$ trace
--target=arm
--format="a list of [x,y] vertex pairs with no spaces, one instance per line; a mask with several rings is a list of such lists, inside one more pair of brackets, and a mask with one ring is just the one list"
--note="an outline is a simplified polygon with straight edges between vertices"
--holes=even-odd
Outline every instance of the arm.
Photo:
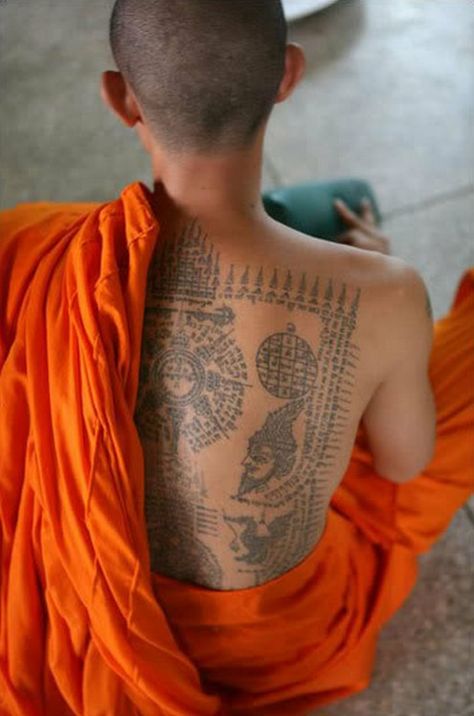
[[[422,280],[416,271],[398,260],[384,300],[381,328],[384,333],[380,338],[384,372],[363,416],[363,420],[374,459],[374,467],[380,475],[392,481],[401,483],[416,475],[429,461],[434,451],[436,413],[432,391],[428,376],[428,365],[432,344],[432,322],[427,291]],[[387,325],[390,331],[390,340],[386,339]]]

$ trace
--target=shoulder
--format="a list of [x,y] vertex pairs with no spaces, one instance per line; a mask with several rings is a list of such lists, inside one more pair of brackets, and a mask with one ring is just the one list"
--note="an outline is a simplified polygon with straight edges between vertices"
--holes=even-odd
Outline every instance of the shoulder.
[[0,211],[0,264],[4,264],[7,256],[12,268],[20,262],[26,269],[31,268],[27,265],[38,260],[55,246],[59,238],[75,224],[78,220],[87,215],[87,210],[91,205],[80,204],[70,205],[54,203],[40,202],[42,203],[20,204],[12,208]]
[[425,358],[432,344],[433,328],[431,306],[427,289],[421,276],[415,268],[402,259],[381,254],[335,244],[324,247],[326,258],[323,262],[326,267],[331,267],[339,279],[360,290],[359,330],[361,338],[382,358],[385,351],[392,355],[401,359],[409,353],[413,354],[417,352]]
[[400,258],[375,254],[371,255],[369,251],[365,253],[369,254],[365,258],[368,267],[370,267],[378,288],[390,299],[403,304],[415,303],[425,299],[426,293],[426,287],[422,278],[418,271],[412,266]]
[[416,325],[428,321],[431,325],[432,319],[431,306],[426,286],[419,272],[412,266],[403,260],[395,257],[390,257],[379,254],[373,256],[369,255],[363,258],[367,270],[371,277],[371,289],[382,320],[386,317],[390,317],[395,322],[402,320],[406,328],[408,324],[414,323]]
[[400,258],[389,256],[373,251],[368,251],[337,243],[311,237],[292,231],[293,239],[289,245],[305,264],[318,267],[325,272],[333,272],[351,282],[359,283],[362,288],[376,292],[392,300],[398,296],[398,300],[403,301],[417,300],[420,296],[425,299],[426,289],[423,281],[416,269]]
[[261,255],[264,261],[276,260],[280,264],[287,264],[296,270],[330,279],[337,283],[341,282],[361,292],[361,309],[365,306],[370,314],[372,322],[379,319],[382,323],[389,313],[391,319],[406,313],[425,314],[429,311],[428,293],[419,272],[402,259],[315,238],[276,223],[272,223],[270,240],[260,246]]
[[2,229],[2,235],[5,233],[13,234],[28,228],[38,226],[44,226],[54,223],[60,226],[66,226],[76,220],[76,218],[100,206],[100,204],[94,203],[70,203],[37,202],[33,203],[22,203],[10,208],[6,208],[0,211],[0,225]]
[[433,326],[431,306],[427,289],[421,276],[416,269],[401,259],[367,252],[367,256],[361,257],[358,269],[369,276],[361,295],[362,331],[377,358],[375,371],[386,369],[393,370],[408,365],[416,366],[426,364],[431,350],[433,338]]
[[376,312],[379,306],[381,313],[389,310],[404,312],[419,309],[427,310],[428,293],[424,282],[418,271],[405,261],[397,257],[387,256],[377,252],[363,250],[343,245],[319,241],[319,246],[314,249],[324,258],[323,263],[326,271],[334,271],[342,280],[346,279],[350,283],[360,288],[366,299],[372,302],[372,310]]

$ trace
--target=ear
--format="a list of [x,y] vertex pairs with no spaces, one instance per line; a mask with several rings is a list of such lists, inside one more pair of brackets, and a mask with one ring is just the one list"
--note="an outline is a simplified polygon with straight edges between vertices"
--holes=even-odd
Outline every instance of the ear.
[[137,122],[142,121],[140,110],[134,97],[120,72],[108,70],[102,73],[100,90],[102,99],[107,107],[109,107],[120,119],[126,126],[133,127]]
[[289,43],[286,48],[285,65],[285,70],[275,102],[277,103],[286,100],[291,94],[300,81],[304,73],[306,65],[305,55],[301,46],[295,43]]

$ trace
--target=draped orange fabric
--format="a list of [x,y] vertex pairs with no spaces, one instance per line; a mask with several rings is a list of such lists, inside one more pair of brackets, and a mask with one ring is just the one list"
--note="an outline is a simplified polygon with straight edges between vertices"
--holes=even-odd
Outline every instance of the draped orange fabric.
[[439,537],[473,488],[474,269],[465,275],[451,314],[437,324],[431,371],[438,409],[437,451],[426,471],[401,487],[375,475],[361,430],[345,477],[332,502],[324,534],[314,551],[292,571],[255,589],[219,593],[150,573],[143,505],[144,479],[143,455],[133,419],[137,389],[147,270],[160,231],[147,188],[136,182],[125,188],[118,200],[105,204],[26,204],[0,213],[0,508],[1,530],[0,642],[0,714],[60,716],[132,716],[144,715],[205,716],[213,714],[298,714],[363,689],[370,680],[377,634],[408,595],[417,577],[416,557]]

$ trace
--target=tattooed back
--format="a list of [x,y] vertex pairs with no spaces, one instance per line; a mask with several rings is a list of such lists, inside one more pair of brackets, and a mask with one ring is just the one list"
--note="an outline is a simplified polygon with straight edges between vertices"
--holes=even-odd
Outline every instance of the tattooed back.
[[331,496],[342,478],[349,459],[360,417],[373,391],[376,378],[371,367],[372,330],[369,318],[369,304],[374,298],[368,263],[378,260],[364,252],[316,240],[282,227],[238,242],[207,234],[197,220],[183,222],[165,235],[158,245],[149,273],[142,347],[140,382],[135,418],[144,450],[146,485],[146,518],[153,571],[215,589],[239,589],[262,584],[289,570],[307,556],[321,537]]

